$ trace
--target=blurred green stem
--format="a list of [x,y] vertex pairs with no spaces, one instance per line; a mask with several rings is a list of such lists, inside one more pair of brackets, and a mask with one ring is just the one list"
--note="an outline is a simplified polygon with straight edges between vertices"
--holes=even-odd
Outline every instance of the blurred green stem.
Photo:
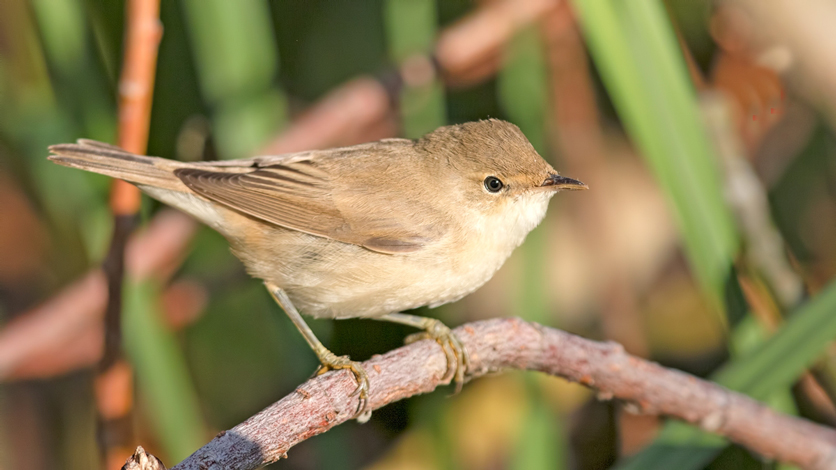
[[632,0],[628,2],[608,0],[576,0],[575,5],[593,58],[624,125],[670,200],[685,246],[689,261],[703,289],[714,302],[717,310],[722,311],[733,260],[738,252],[738,240],[732,217],[723,199],[721,178],[698,112],[695,96],[677,41],[666,16],[664,8],[658,0]]
[[163,322],[159,306],[160,288],[156,281],[150,280],[141,281],[126,280],[124,287],[123,333],[125,349],[136,372],[140,398],[147,407],[151,422],[161,443],[172,461],[180,461],[204,444],[208,433],[198,405],[199,401],[190,378],[190,373],[174,334]]
[[[528,27],[517,34],[507,46],[505,52],[505,61],[498,77],[499,102],[513,123],[518,125],[541,155],[547,156],[545,131],[548,118],[548,76],[546,71],[545,54],[541,37],[535,27]],[[526,386],[529,411],[523,422],[521,432],[509,467],[515,469],[539,468],[560,469],[566,467],[566,438],[561,420],[551,409],[535,376],[525,375],[522,379]],[[555,324],[554,315],[549,306],[546,284],[546,251],[548,244],[548,226],[544,223],[530,233],[520,251],[522,255],[523,275],[519,276],[519,296],[514,303],[513,311],[522,318],[548,325]]]
[[238,0],[234,2],[223,0],[184,0],[184,7],[193,50],[197,60],[198,76],[204,98],[213,110],[214,132],[222,158],[241,158],[250,155],[288,122],[286,96],[273,85],[278,69],[278,51],[271,23],[268,3],[261,0]]
[[[763,343],[764,330],[750,317],[732,265],[739,251],[739,241],[732,215],[723,198],[723,181],[700,115],[695,92],[689,78],[686,66],[663,4],[658,0],[575,0],[575,5],[593,58],[624,125],[667,195],[679,226],[688,260],[702,289],[712,301],[721,322],[730,327],[730,349],[733,355],[745,354]],[[684,441],[693,438],[701,442],[707,438],[683,431],[685,438],[657,453],[670,455],[666,463],[652,467],[644,460],[632,468],[683,468],[682,459],[698,462],[714,451],[705,452],[702,444],[687,443],[692,446],[683,451]],[[772,394],[787,395],[789,383],[783,388],[769,389]],[[772,396],[778,403],[789,404],[788,396]],[[708,449],[716,448],[717,440],[709,437]]]
[[429,59],[435,40],[437,19],[436,7],[434,0],[386,0],[384,4],[384,16],[390,57],[398,67],[405,84],[400,96],[400,112],[404,137],[417,138],[446,124],[444,91],[440,80],[432,75],[432,65]]

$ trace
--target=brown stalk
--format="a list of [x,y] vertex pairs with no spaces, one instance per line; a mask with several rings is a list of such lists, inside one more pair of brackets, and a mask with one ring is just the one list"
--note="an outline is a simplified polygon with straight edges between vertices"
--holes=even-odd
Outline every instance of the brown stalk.
[[[506,369],[534,370],[568,379],[596,389],[600,399],[618,398],[629,403],[631,409],[641,413],[670,416],[688,422],[740,444],[765,457],[794,464],[810,470],[836,469],[836,431],[796,417],[781,414],[744,395],[684,373],[629,355],[618,343],[593,341],[516,318],[508,318],[469,323],[454,330],[469,351],[471,362],[469,371],[471,378]],[[287,452],[295,445],[353,418],[359,399],[351,394],[357,386],[349,371],[336,371],[310,379],[292,393],[228,431],[222,433],[171,470],[221,468],[234,470],[253,469],[287,457]],[[371,389],[368,405],[371,410],[420,393],[427,393],[449,382],[442,379],[446,372],[446,356],[437,343],[426,339],[374,357],[363,364],[369,374]],[[133,469],[158,469],[157,460],[144,456],[131,459]],[[149,462],[148,468],[137,464],[141,461]]]
[[[132,372],[121,351],[121,313],[125,250],[129,236],[136,225],[136,217],[141,201],[139,191],[136,187],[120,180],[114,180],[111,191],[110,204],[114,217],[114,228],[110,248],[103,264],[107,282],[108,297],[104,321],[104,348],[95,381],[95,385],[99,443],[105,468],[114,468],[129,454],[133,441],[131,416],[132,404]],[[162,33],[162,27],[159,20],[159,0],[131,0],[127,2],[126,17],[127,22],[124,61],[119,83],[119,111],[118,144],[127,151],[144,154],[147,144],[158,47]]]

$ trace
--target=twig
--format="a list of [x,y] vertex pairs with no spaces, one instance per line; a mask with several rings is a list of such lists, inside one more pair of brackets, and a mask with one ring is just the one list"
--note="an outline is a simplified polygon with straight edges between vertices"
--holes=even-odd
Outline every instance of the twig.
[[122,470],[166,470],[165,467],[159,459],[148,453],[140,446],[138,446],[134,453],[126,462],[122,467]]
[[[511,318],[489,320],[463,325],[455,330],[471,355],[470,375],[474,377],[505,369],[535,370],[569,379],[597,389],[600,399],[619,398],[628,401],[638,412],[675,417],[725,437],[765,456],[813,470],[836,469],[836,431],[798,418],[780,414],[748,397],[679,371],[668,369],[625,353],[619,344],[594,342],[562,331]],[[237,469],[254,469],[285,457],[291,447],[351,419],[357,407],[357,397],[351,394],[357,386],[349,371],[336,371],[308,380],[292,393],[230,430],[222,433],[171,470],[192,470],[212,468]],[[445,383],[446,357],[437,343],[426,340],[399,348],[365,362],[371,383],[369,406],[372,410],[419,393],[426,393]]]
[[[130,152],[144,154],[147,144],[158,45],[161,38],[162,28],[159,22],[159,0],[130,0],[126,14],[127,27],[124,64],[119,83],[119,119],[118,142],[121,147]],[[100,368],[106,369],[116,361],[120,353],[120,323],[122,278],[124,271],[124,252],[128,238],[135,224],[134,218],[140,207],[140,195],[137,187],[121,180],[114,180],[110,200],[111,209],[115,217],[115,227],[110,249],[104,263],[104,269],[108,279],[109,297],[105,321],[105,349]]]
[[[130,416],[132,405],[132,374],[121,352],[121,310],[125,251],[130,234],[136,226],[136,215],[140,206],[140,192],[134,185],[115,179],[111,189],[110,204],[114,217],[114,229],[110,247],[103,266],[107,281],[108,297],[104,321],[104,348],[95,383],[99,442],[106,468],[114,468],[114,463],[122,461],[133,440]],[[158,47],[163,32],[159,19],[160,0],[131,0],[127,3],[126,16],[127,23],[124,61],[119,83],[119,113],[118,144],[127,151],[142,154],[146,152]]]
[[130,0],[127,5],[126,17],[127,21],[125,55],[122,72],[119,83],[119,146],[130,152],[144,154],[147,144],[158,47],[162,34],[162,26],[159,20],[160,0]]

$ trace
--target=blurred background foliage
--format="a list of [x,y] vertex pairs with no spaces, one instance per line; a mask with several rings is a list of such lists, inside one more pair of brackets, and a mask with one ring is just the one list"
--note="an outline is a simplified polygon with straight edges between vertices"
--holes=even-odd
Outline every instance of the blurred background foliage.
[[[517,315],[589,337],[620,341],[629,351],[749,393],[783,411],[835,424],[836,373],[832,341],[836,336],[836,288],[827,286],[836,271],[836,144],[833,133],[836,73],[816,63],[832,56],[834,38],[816,38],[818,18],[836,19],[834,9],[817,1],[802,9],[747,0],[575,0],[570,4],[540,0],[387,0],[356,2],[317,0],[170,0],[160,4],[164,34],[159,53],[148,154],[183,159],[239,158],[257,153],[352,144],[397,135],[415,138],[441,125],[494,117],[514,121],[555,168],[590,185],[591,191],[557,195],[545,220],[486,287],[457,303],[427,312],[453,325],[484,318]],[[49,317],[49,298],[102,263],[112,230],[107,178],[59,167],[46,161],[46,146],[83,137],[114,142],[125,11],[123,3],[99,0],[4,0],[0,5],[0,317],[0,469],[97,468],[92,377],[102,335],[95,323]],[[758,469],[781,466],[688,427],[628,413],[618,403],[597,400],[587,389],[556,379],[515,372],[477,380],[452,398],[442,391],[389,405],[364,426],[351,422],[297,446],[275,468],[538,469],[669,468]],[[233,426],[295,388],[317,367],[316,358],[258,281],[249,278],[219,235],[202,226],[162,275],[131,279],[125,290],[125,344],[137,376],[134,428],[143,445],[171,466],[219,431]],[[311,321],[311,327],[332,350],[361,360],[399,346],[410,329],[377,321]],[[141,216],[148,226],[165,215],[164,207],[147,198]],[[368,126],[340,131],[339,113]],[[466,29],[477,18],[489,27]],[[389,93],[374,102],[372,89]]]

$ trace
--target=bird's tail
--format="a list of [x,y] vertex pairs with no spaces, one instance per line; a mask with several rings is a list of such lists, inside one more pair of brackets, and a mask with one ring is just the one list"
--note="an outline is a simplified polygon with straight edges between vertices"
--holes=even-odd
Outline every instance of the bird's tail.
[[130,153],[118,147],[92,140],[81,139],[75,144],[62,144],[50,146],[49,149],[52,154],[48,158],[54,162],[62,165],[102,174],[127,181],[136,184],[180,191],[188,191],[180,180],[172,173],[178,166],[178,162],[156,157],[143,156]]

